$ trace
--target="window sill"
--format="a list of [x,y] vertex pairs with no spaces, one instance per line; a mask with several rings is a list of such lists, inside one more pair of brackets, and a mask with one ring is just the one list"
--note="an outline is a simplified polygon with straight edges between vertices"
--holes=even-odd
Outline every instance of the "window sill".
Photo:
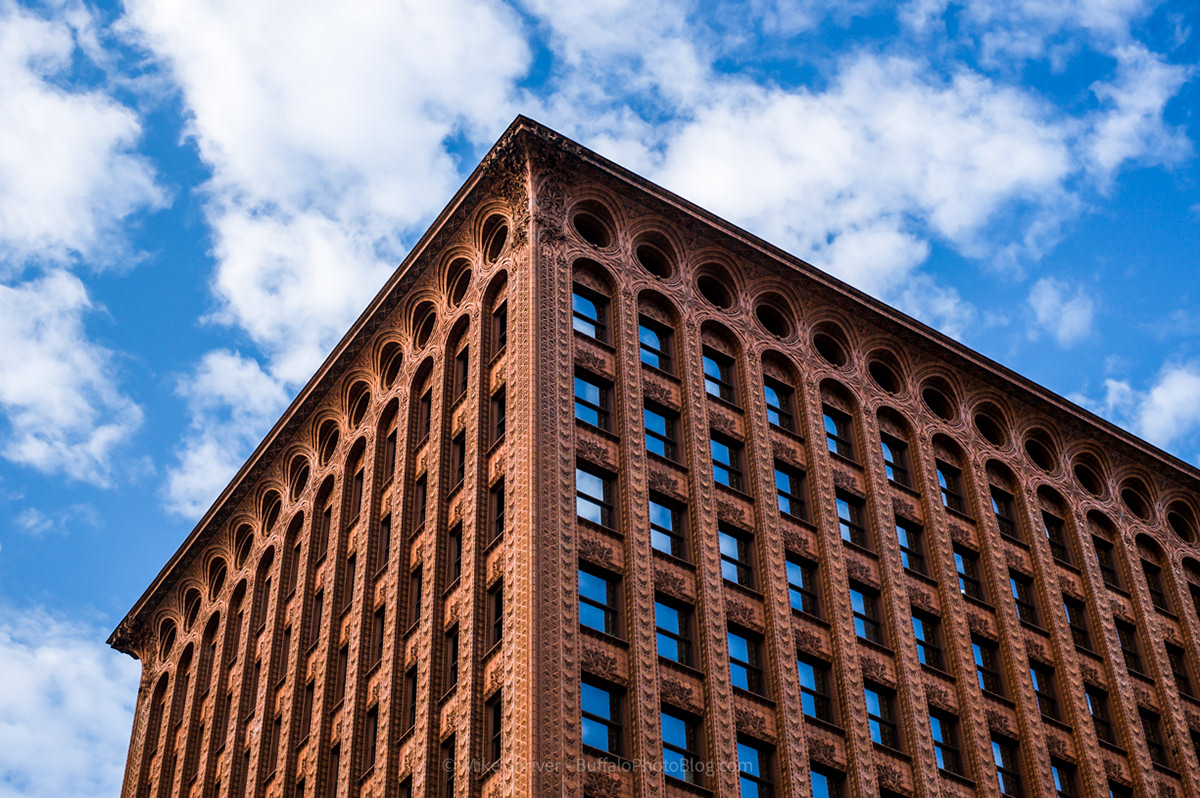
[[495,364],[506,352],[506,344],[501,344],[491,356],[487,364],[489,367]]
[[659,377],[665,379],[678,385],[681,384],[680,378],[673,373],[649,364],[644,361],[640,361],[643,370],[646,370]]
[[827,449],[829,455],[832,460],[837,461],[852,467],[859,472],[863,471],[863,466],[855,459],[831,450]]
[[483,553],[485,557],[503,541],[504,537],[503,530],[500,533],[495,535],[490,541],[488,541],[483,550]]
[[1069,733],[1073,732],[1073,728],[1071,725],[1049,716],[1043,714],[1041,717],[1042,721],[1047,724]]
[[671,670],[676,670],[688,676],[701,680],[705,679],[706,675],[704,672],[684,663],[659,655],[658,659],[660,667],[665,666]]
[[805,722],[818,728],[820,728],[833,734],[844,737],[845,735],[845,729],[830,721],[827,721],[808,715],[803,716]]
[[940,776],[970,789],[974,790],[976,786],[976,782],[963,775],[942,769],[938,770]]
[[1105,582],[1105,587],[1109,590],[1125,598],[1130,598],[1130,593],[1120,586]]
[[688,467],[681,462],[675,459],[669,458],[647,450],[646,454],[649,461],[659,463],[681,472],[685,474],[689,471]]
[[724,578],[724,583],[727,588],[731,588],[736,592],[742,593],[748,597],[760,601],[765,600],[763,594],[752,588]]
[[626,640],[615,635],[580,624],[580,630],[584,635],[616,647],[623,649],[628,650],[630,644]]
[[943,509],[950,515],[956,517],[961,520],[967,521],[973,525],[975,524],[975,519],[964,511],[955,509],[943,504]]
[[1123,756],[1127,755],[1127,751],[1123,748],[1116,744],[1103,739],[1098,738],[1098,742],[1101,747]]
[[831,628],[829,622],[820,617],[807,612],[798,608],[792,607],[792,611],[793,617],[797,617],[818,626],[827,629]]
[[912,762],[911,757],[907,754],[899,750],[878,742],[873,742],[873,745],[876,750],[892,757],[900,759],[907,762]]
[[446,504],[449,505],[451,501],[462,488],[465,482],[465,478],[460,478],[448,489],[446,500]]
[[668,774],[664,774],[666,786],[676,790],[688,792],[700,796],[712,796],[713,792],[701,785],[678,778]]
[[1015,546],[1024,550],[1029,550],[1030,548],[1029,544],[1025,541],[1015,537],[1001,533],[1001,539]]
[[753,503],[754,499],[751,495],[744,493],[740,489],[729,486],[714,479],[714,484],[718,491],[726,493],[747,503]]
[[1023,628],[1036,633],[1041,636],[1048,637],[1049,633],[1045,628],[1035,623],[1019,618],[1019,620]]
[[365,679],[369,680],[375,673],[379,671],[382,666],[382,657],[381,657],[373,662],[364,675]]
[[484,663],[491,659],[495,654],[501,650],[503,641],[501,640],[491,644],[483,654],[481,660]]
[[1052,556],[1052,559],[1055,564],[1075,574],[1080,574],[1081,572],[1079,568],[1067,561]]
[[1152,762],[1154,769],[1167,775],[1171,776],[1177,780],[1181,778],[1181,774],[1169,766],[1165,764],[1154,762]]
[[889,479],[889,485],[898,490],[909,495],[914,498],[919,499],[921,496],[920,492],[908,484]]
[[1100,654],[1089,648],[1078,645],[1080,644],[1075,644],[1075,648],[1077,652],[1097,661],[1104,661]]
[[733,685],[732,689],[735,696],[739,696],[747,700],[769,709],[776,706],[775,701],[765,695],[743,688]]
[[588,335],[577,330],[573,330],[574,338],[576,342],[584,341],[590,345],[594,345],[602,350],[612,354],[616,354],[616,349],[610,344],[596,337]]
[[652,547],[652,551],[655,557],[661,559],[678,567],[694,572],[697,569],[694,563],[658,549]]
[[994,606],[982,599],[967,594],[960,591],[960,596],[969,603],[992,612],[995,610]]
[[1141,672],[1127,667],[1128,674],[1135,679],[1144,683],[1150,686],[1155,686],[1155,680],[1151,677]]
[[845,538],[841,538],[844,547],[855,552],[874,560],[878,560],[879,556],[876,552],[870,549]]
[[904,570],[907,575],[917,580],[925,583],[932,587],[937,587],[938,583],[937,580],[921,572],[905,567]]
[[311,733],[307,733],[296,743],[294,750],[299,751],[303,749],[308,743],[310,739]]
[[806,528],[813,529],[815,530],[815,526],[807,519],[807,514],[803,516],[785,512],[781,510],[779,512],[781,518]]
[[332,716],[336,714],[343,708],[345,700],[344,697],[340,697],[337,701],[328,711],[328,715]]
[[576,518],[577,524],[583,527],[614,538],[620,540],[624,540],[624,535],[616,529],[611,527],[607,527],[587,519],[577,516]]
[[454,577],[454,579],[443,589],[442,596],[443,600],[456,590],[459,586],[461,582],[461,575]]
[[420,625],[420,618],[411,622],[407,628],[402,632],[402,638],[406,639],[408,638],[417,631]]
[[1011,700],[1004,696],[994,692],[985,689],[981,689],[981,692],[984,697],[990,700],[1010,708],[1015,708],[1015,703]]
[[1169,609],[1151,603],[1157,613],[1175,621],[1179,620],[1177,615]]
[[375,768],[375,764],[373,761],[364,771],[359,777],[359,781],[363,782],[367,781],[370,777],[374,775]]
[[506,431],[503,432],[493,440],[486,451],[486,455],[490,456],[504,444],[506,436]]
[[443,704],[450,700],[457,692],[458,683],[456,682],[447,688],[438,700],[438,704]]
[[705,394],[709,400],[715,402],[718,406],[723,407],[739,414],[743,414],[743,408],[731,401],[706,391]]
[[861,637],[856,637],[857,641],[867,647],[888,655],[894,655],[894,650],[886,645]]
[[770,429],[797,443],[802,443],[806,440],[803,435],[795,431],[779,425],[769,422]]
[[951,682],[956,682],[956,677],[952,674],[941,669],[924,663],[920,663],[922,669],[931,674],[943,680]]
[[613,442],[620,442],[620,436],[602,427],[597,426],[576,417],[575,422],[575,427]]

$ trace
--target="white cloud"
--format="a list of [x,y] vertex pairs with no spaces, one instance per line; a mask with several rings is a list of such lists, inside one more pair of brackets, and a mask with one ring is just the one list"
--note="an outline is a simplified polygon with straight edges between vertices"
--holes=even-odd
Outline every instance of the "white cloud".
[[[94,263],[111,260],[123,251],[120,221],[139,210],[160,207],[165,200],[147,160],[133,152],[142,131],[136,115],[101,90],[64,89],[61,80],[72,72],[72,60],[80,54],[69,25],[61,20],[44,20],[9,0],[0,1],[0,117],[6,121],[0,127],[0,276],[17,272],[25,261],[61,262],[73,257],[86,257]],[[76,27],[86,25],[91,17],[80,7],[69,9]],[[87,49],[95,53],[94,43],[87,41]]]
[[1168,126],[1163,119],[1163,112],[1168,102],[1194,73],[1194,69],[1166,63],[1163,58],[1139,45],[1130,45],[1115,50],[1118,66],[1114,81],[1094,83],[1092,90],[1105,108],[1094,120],[1085,145],[1091,167],[1106,179],[1127,160],[1153,164],[1174,164],[1191,154],[1192,146],[1183,129]]
[[1147,389],[1137,389],[1130,381],[1112,378],[1105,380],[1105,397],[1099,401],[1090,401],[1085,396],[1076,400],[1155,445],[1168,450],[1195,437],[1200,431],[1200,363],[1175,363],[1164,365]]
[[[1061,347],[1069,347],[1086,339],[1093,332],[1094,302],[1081,285],[1073,290],[1063,281],[1053,278],[1041,278],[1034,284],[1029,294],[1028,301],[1039,329],[1049,333]],[[1037,331],[1031,330],[1031,337],[1036,338]]]
[[142,410],[116,387],[114,353],[88,339],[83,320],[94,308],[82,282],[70,273],[56,269],[36,279],[10,286],[0,285],[0,407],[8,418],[9,431],[0,441],[0,453],[10,461],[48,473],[61,472],[71,478],[105,486],[111,482],[113,453],[132,436],[142,422]]
[[107,633],[96,626],[69,621],[40,609],[4,608],[0,615],[0,724],[0,798],[107,798],[120,792],[141,666],[135,661],[108,648],[103,642]]
[[98,527],[102,525],[99,514],[95,508],[89,504],[75,504],[67,507],[45,512],[34,507],[28,507],[18,513],[14,520],[18,531],[30,537],[40,538],[51,532],[65,533],[69,531],[69,525],[80,523],[93,527]]
[[227,350],[216,350],[206,354],[193,374],[179,381],[177,393],[187,401],[192,420],[190,428],[178,453],[179,463],[169,470],[164,495],[168,510],[189,518],[199,517],[219,494],[288,403],[290,396],[281,383],[266,373],[255,360]]

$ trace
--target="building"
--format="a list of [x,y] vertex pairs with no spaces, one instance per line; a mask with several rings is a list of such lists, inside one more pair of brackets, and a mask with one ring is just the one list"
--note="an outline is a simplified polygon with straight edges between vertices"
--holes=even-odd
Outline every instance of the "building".
[[126,798],[481,796],[1200,796],[1200,621],[1199,472],[882,304],[527,119],[517,118],[110,637],[110,644],[144,663],[123,793]]

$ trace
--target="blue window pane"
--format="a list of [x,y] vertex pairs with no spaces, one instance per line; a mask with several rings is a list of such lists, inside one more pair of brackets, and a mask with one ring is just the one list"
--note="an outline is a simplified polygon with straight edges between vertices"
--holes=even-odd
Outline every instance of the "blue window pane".
[[661,603],[656,603],[656,624],[658,628],[667,631],[677,634],[681,634],[680,614],[679,610]]
[[813,798],[834,798],[835,794],[833,790],[833,785],[830,779],[826,774],[814,771],[810,771],[810,779],[812,787],[812,794]]
[[759,750],[749,745],[738,743],[738,759],[740,771],[759,778],[763,777]]
[[601,577],[585,571],[579,571],[579,591],[580,595],[601,603],[607,603],[608,599],[608,582]]
[[817,712],[814,695],[808,691],[817,691],[816,674],[813,664],[798,660],[798,668],[800,685],[807,690],[802,690],[802,710],[805,715],[811,717],[817,717]]
[[685,721],[664,711],[661,715],[663,742],[672,744],[681,748],[687,748],[688,742],[687,729],[687,725]]

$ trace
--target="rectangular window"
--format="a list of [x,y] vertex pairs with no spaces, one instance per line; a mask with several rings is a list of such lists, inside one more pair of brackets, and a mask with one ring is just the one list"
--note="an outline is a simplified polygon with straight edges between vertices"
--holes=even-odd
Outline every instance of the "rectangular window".
[[664,772],[666,776],[694,784],[700,784],[703,771],[699,742],[700,736],[700,724],[691,716],[674,709],[664,707],[661,712],[661,720]]
[[835,499],[841,536],[843,540],[863,548],[870,548],[864,517],[864,503],[861,498],[839,491],[836,495]]
[[350,520],[349,524],[352,525],[361,513],[364,490],[364,469],[360,468],[356,472],[352,478],[350,492],[350,510],[349,514]]
[[723,577],[727,580],[749,588],[754,586],[752,558],[752,538],[750,534],[728,527],[720,527],[719,532],[719,543]]
[[364,733],[364,767],[368,769],[373,768],[377,758],[378,724],[379,718],[378,705],[369,708],[366,714]]
[[794,414],[794,392],[792,388],[784,383],[770,378],[764,378],[764,391],[769,422],[774,425],[789,431],[795,431]]
[[311,608],[310,627],[308,631],[309,637],[309,645],[314,646],[319,642],[323,611],[323,591],[318,591],[314,596],[313,603]]
[[685,665],[691,665],[691,610],[686,606],[670,600],[659,598],[655,604],[657,651],[659,656]]
[[382,570],[388,567],[390,559],[391,527],[391,517],[389,513],[381,518],[377,533],[377,548],[379,560],[379,568]]
[[851,585],[850,592],[855,629],[857,636],[865,640],[882,645],[884,644],[883,630],[878,608],[878,594],[870,589]]
[[945,712],[930,710],[930,723],[937,764],[941,770],[960,775],[963,773],[961,759],[958,746],[957,727],[957,718],[953,715]]
[[1038,616],[1034,600],[1034,586],[1032,578],[1014,571],[1010,571],[1010,587],[1019,618],[1024,622],[1035,626],[1039,625]]
[[432,389],[425,391],[421,396],[418,403],[418,416],[417,421],[418,441],[422,442],[428,438],[431,430],[432,414]]
[[485,727],[486,754],[484,766],[488,768],[495,767],[499,762],[502,754],[503,744],[502,732],[503,728],[503,707],[501,694],[498,693],[488,701],[485,707],[486,729]]
[[615,528],[615,515],[613,501],[613,483],[611,478],[584,468],[576,467],[576,499],[577,515],[581,518],[605,528]]
[[499,644],[503,636],[503,583],[498,581],[489,589],[487,599],[488,623],[488,643],[490,647]]
[[302,553],[302,541],[297,541],[288,560],[288,564],[287,575],[285,581],[285,594],[291,596],[297,589],[299,582],[299,575]]
[[1059,715],[1053,669],[1046,665],[1030,660],[1030,674],[1040,713],[1044,716],[1057,720],[1059,719]]
[[1188,672],[1186,653],[1183,649],[1170,643],[1166,643],[1166,651],[1171,669],[1179,692],[1184,695],[1193,696],[1191,683]]
[[839,798],[841,791],[842,779],[839,774],[822,770],[810,770],[810,781],[813,798]]
[[385,637],[386,605],[382,605],[375,610],[373,617],[372,638],[372,666],[380,662],[383,658]]
[[315,700],[315,681],[310,681],[306,684],[303,696],[301,708],[301,719],[300,723],[299,736],[301,740],[307,739],[311,730],[312,717]]
[[489,505],[491,534],[489,543],[503,536],[505,525],[505,481],[502,476],[489,490]]
[[678,460],[678,443],[677,439],[678,413],[656,405],[648,404],[644,408],[644,426],[647,451],[673,461]]
[[1128,669],[1135,672],[1142,673],[1143,669],[1140,657],[1136,628],[1131,624],[1119,620],[1115,623],[1121,650],[1125,663]]
[[581,566],[578,570],[579,618],[582,625],[607,634],[616,635],[618,631],[617,590],[616,579],[597,570]]
[[385,440],[383,453],[382,474],[382,483],[385,485],[389,483],[394,476],[397,450],[397,434],[394,427],[388,434]]
[[1047,512],[1042,512],[1043,527],[1052,555],[1057,560],[1070,565],[1071,561],[1065,535],[1065,525],[1063,520]]
[[574,378],[575,418],[605,431],[611,430],[610,405],[610,386],[599,378],[584,372],[577,372]]
[[899,749],[899,737],[893,703],[894,699],[893,692],[884,688],[866,682],[864,689],[867,707],[871,741],[893,749]]
[[334,691],[335,705],[340,704],[345,695],[348,675],[349,655],[349,644],[340,647],[338,653],[335,669]]
[[507,304],[505,300],[492,312],[492,336],[493,352],[498,353],[505,349],[507,341]]
[[679,558],[685,558],[684,515],[680,509],[653,496],[649,499],[651,542],[654,549]]
[[803,713],[807,716],[826,722],[833,723],[834,719],[829,666],[823,662],[802,656],[797,659]]
[[777,460],[775,464],[775,480],[777,496],[777,504],[781,513],[802,519],[807,519],[805,476],[803,472]]
[[939,670],[943,670],[943,661],[940,643],[940,618],[914,609],[912,614],[914,634],[916,640],[919,660],[922,664]]
[[706,347],[703,350],[703,366],[705,377],[705,389],[708,394],[732,403],[736,402],[736,395],[734,379],[734,359]]
[[1107,703],[1107,693],[1100,688],[1090,685],[1085,685],[1085,696],[1097,738],[1103,742],[1115,743]]
[[417,669],[415,665],[405,673],[405,687],[404,698],[406,730],[414,727],[416,723],[418,688]]
[[410,572],[408,591],[408,622],[410,626],[414,625],[419,622],[421,616],[422,604],[423,575],[421,566]]
[[922,527],[909,520],[897,517],[895,521],[895,528],[901,553],[902,566],[919,574],[927,574],[927,570],[924,552],[923,535]]
[[452,489],[457,488],[464,480],[465,476],[466,454],[465,429],[452,439],[451,444],[451,461]]
[[414,533],[422,529],[426,521],[428,492],[427,487],[427,477],[423,475],[414,480],[413,499],[413,509],[414,519],[413,523]]
[[1064,595],[1064,609],[1072,635],[1074,641],[1077,646],[1084,649],[1091,650],[1089,627],[1086,612],[1086,608],[1083,602]]
[[350,609],[353,601],[353,597],[356,574],[356,555],[352,554],[346,558],[342,594],[342,611],[344,612]]
[[[336,798],[339,778],[341,751],[340,743],[331,747],[329,757],[329,781],[326,788],[329,798]],[[249,753],[249,749],[247,749],[247,768],[248,770]]]
[[1077,798],[1078,794],[1075,776],[1075,768],[1070,764],[1052,757],[1051,762],[1052,776],[1055,789],[1055,798]]
[[966,514],[966,506],[963,496],[961,478],[961,470],[942,461],[936,461],[936,468],[940,492],[943,505],[949,509],[961,513]]
[[506,434],[506,388],[501,387],[496,393],[492,395],[490,404],[491,410],[492,431],[491,442],[494,444],[501,440]]
[[740,795],[744,798],[769,798],[773,795],[772,758],[770,748],[764,744],[750,741],[746,739],[738,739],[737,756],[739,768]]
[[1014,496],[994,486],[990,486],[990,492],[993,511],[998,528],[1001,534],[1011,538],[1020,539],[1013,506]]
[[332,527],[332,504],[325,506],[318,524],[315,549],[318,563],[326,556]]
[[1160,567],[1146,560],[1142,560],[1142,567],[1151,601],[1155,607],[1166,612],[1170,612],[1170,608],[1168,603],[1163,585]]
[[824,427],[826,432],[827,448],[831,452],[851,460],[855,460],[851,417],[846,414],[827,405],[823,409]]
[[751,633],[730,629],[727,634],[732,682],[733,686],[757,694],[764,694],[765,688],[762,670],[761,639]]
[[582,742],[584,746],[598,752],[615,755],[621,755],[622,734],[620,706],[620,691],[615,687],[603,682],[584,676],[581,685],[581,712]]
[[889,480],[900,485],[907,487],[911,487],[911,479],[909,474],[907,444],[901,440],[885,433],[881,433],[881,446],[886,474]]
[[447,585],[453,584],[460,579],[462,571],[462,553],[463,531],[461,522],[456,524],[449,530],[447,538],[447,562],[446,581]]
[[1153,763],[1165,767],[1170,767],[1168,760],[1161,730],[1159,715],[1145,708],[1139,707],[1139,714],[1150,758]]
[[982,583],[980,577],[977,553],[963,548],[955,547],[954,552],[954,559],[956,567],[960,592],[964,595],[980,601],[986,601]]
[[1004,696],[1004,690],[1000,670],[998,647],[997,643],[980,638],[972,638],[972,648],[978,683],[982,690],[1000,696]]
[[468,385],[469,375],[469,348],[465,347],[456,354],[454,370],[454,401],[458,401],[466,394]]
[[456,758],[456,740],[453,736],[442,743],[440,750],[440,761],[439,798],[454,798],[457,765]]
[[993,759],[996,769],[1000,793],[1003,798],[1022,798],[1023,794],[1016,743],[1007,739],[993,737],[991,743],[992,747]]
[[578,332],[602,342],[607,342],[608,338],[608,299],[603,296],[580,285],[574,285],[572,306],[573,312],[573,329]]
[[672,342],[672,330],[668,327],[643,316],[639,319],[639,334],[640,356],[642,362],[668,373],[673,373]]
[[457,624],[445,633],[444,661],[445,665],[445,690],[448,691],[457,685],[459,670],[459,628]]
[[717,483],[738,491],[743,490],[742,455],[742,444],[732,439],[714,434],[710,440],[710,446],[713,468],[713,477]]
[[788,553],[786,559],[786,566],[790,603],[792,608],[816,617],[820,617],[817,587],[817,564],[793,554]]
[[1110,586],[1120,589],[1121,585],[1118,576],[1112,544],[1098,537],[1093,537],[1093,541],[1096,557],[1104,583]]

